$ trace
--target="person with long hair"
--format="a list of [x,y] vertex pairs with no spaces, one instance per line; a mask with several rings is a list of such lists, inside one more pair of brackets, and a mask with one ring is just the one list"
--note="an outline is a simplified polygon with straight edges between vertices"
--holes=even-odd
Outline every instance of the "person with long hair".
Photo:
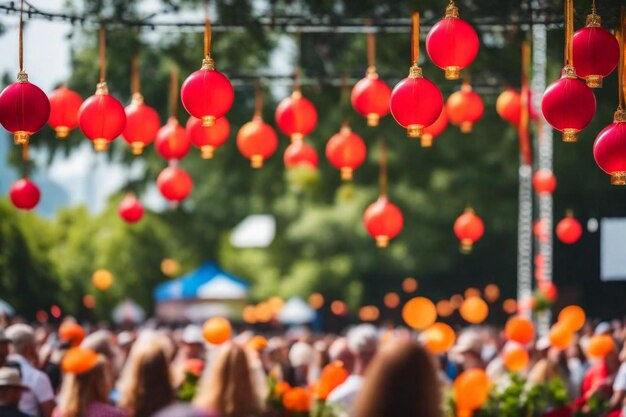
[[128,417],[124,411],[108,404],[108,396],[112,384],[107,370],[106,357],[90,350],[82,348],[75,348],[68,351],[61,364],[65,373],[62,384],[58,404],[51,416],[56,417]]
[[257,395],[253,386],[249,363],[246,352],[238,344],[230,343],[223,347],[209,371],[200,382],[199,388],[193,402],[196,407],[220,417],[253,417],[259,415],[262,411],[262,401]]
[[370,364],[366,372],[363,385],[358,395],[354,409],[354,417],[442,417],[440,386],[433,357],[421,346],[414,342],[402,341],[390,341],[381,348]]
[[118,386],[120,397],[119,406],[127,412],[129,417],[137,417],[150,416],[170,404],[174,401],[174,392],[168,362],[168,358],[171,347],[165,337],[159,335],[155,332],[148,332],[141,335],[131,349],[126,363],[123,369]]

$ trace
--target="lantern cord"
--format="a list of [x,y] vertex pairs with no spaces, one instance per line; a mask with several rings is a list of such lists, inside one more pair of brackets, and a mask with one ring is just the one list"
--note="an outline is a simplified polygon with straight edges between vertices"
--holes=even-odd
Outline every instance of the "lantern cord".
[[262,117],[263,101],[263,94],[261,86],[261,80],[257,78],[255,85],[255,109],[254,116],[257,117]]
[[99,55],[100,77],[100,83],[105,83],[106,56],[106,34],[104,24],[101,24],[99,31]]
[[412,15],[412,36],[411,40],[412,60],[412,64],[416,66],[418,65],[419,55],[420,30],[419,19],[420,19],[420,15],[418,11],[414,11]]
[[[367,48],[368,66],[371,70],[375,68],[375,63],[376,43],[375,36],[374,32],[369,32],[367,35]],[[372,24],[371,20],[367,22],[369,27]]]
[[387,161],[388,156],[387,153],[386,138],[383,136],[380,141],[380,154],[379,161],[380,165],[379,178],[380,196],[383,197],[387,196],[388,186]]
[[529,99],[528,74],[530,63],[530,46],[529,42],[525,40],[522,45],[521,92],[521,101],[520,122],[518,128],[519,146],[523,164],[530,166],[532,163],[532,154],[531,150],[528,126],[529,120]]
[[211,45],[211,23],[209,15],[209,1],[205,0],[204,4],[205,14],[204,37],[204,56],[210,59]]
[[139,63],[137,54],[133,54],[131,58],[131,94],[140,94],[140,84]]
[[300,81],[301,77],[301,69],[298,65],[295,69],[293,77],[293,91],[295,92],[299,92],[301,87]]
[[565,66],[574,66],[573,59],[573,44],[572,40],[573,34],[573,17],[574,11],[573,4],[573,0],[566,0],[565,3]]
[[618,107],[621,111],[625,109],[624,95],[624,78],[625,74],[624,67],[625,63],[624,54],[625,54],[624,47],[625,24],[626,12],[624,6],[620,6],[620,21],[616,32],[616,36],[619,44],[620,52],[618,75],[618,98],[619,100]]
[[28,142],[27,142],[22,145],[22,158],[24,162],[28,162],[29,156]]
[[592,0],[592,4],[591,13],[593,15],[595,15],[597,10],[596,7],[596,0]]
[[22,72],[24,71],[23,58],[23,16],[24,0],[21,0],[20,6],[19,23],[19,32],[18,47],[19,71]]
[[170,102],[170,116],[173,118],[177,118],[178,106],[178,69],[174,66],[171,71],[170,76],[170,96],[169,98]]

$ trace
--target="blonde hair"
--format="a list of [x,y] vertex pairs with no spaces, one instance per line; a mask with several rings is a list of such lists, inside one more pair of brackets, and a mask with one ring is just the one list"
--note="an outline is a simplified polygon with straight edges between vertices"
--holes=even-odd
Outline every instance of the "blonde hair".
[[168,365],[168,341],[162,336],[152,332],[148,334],[143,334],[132,347],[122,373],[118,386],[120,393],[119,406],[127,411],[129,417],[136,417],[149,416],[173,402],[174,398],[174,392]]
[[90,370],[81,374],[65,374],[59,396],[59,401],[57,407],[63,417],[81,417],[85,415],[87,409],[92,403],[97,402],[107,403],[110,386],[105,366],[106,360],[102,355],[98,355],[98,359],[95,366]]
[[248,359],[243,348],[235,344],[228,344],[222,349],[211,368],[209,374],[204,376],[200,384],[199,389],[193,402],[197,406],[203,409],[219,413],[224,417],[249,417],[261,411],[261,403],[253,388]]

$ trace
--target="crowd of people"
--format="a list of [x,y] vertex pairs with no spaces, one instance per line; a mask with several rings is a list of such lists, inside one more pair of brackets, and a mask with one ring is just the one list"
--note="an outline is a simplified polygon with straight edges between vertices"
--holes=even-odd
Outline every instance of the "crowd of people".
[[[504,355],[508,345],[503,329],[489,326],[474,326],[459,330],[455,345],[445,353],[434,354],[428,350],[419,334],[406,328],[376,327],[370,324],[355,325],[341,334],[322,334],[299,328],[259,335],[244,329],[230,335],[223,344],[209,344],[201,326],[192,324],[176,329],[148,325],[132,330],[85,329],[70,318],[57,327],[16,322],[0,330],[0,417],[259,417],[263,416],[442,417],[446,414],[464,416],[469,414],[446,409],[444,399],[462,371],[481,370],[489,377],[491,387],[506,386],[512,377]],[[526,346],[530,361],[516,372],[523,377],[526,385],[544,384],[558,378],[567,389],[568,405],[555,414],[549,409],[539,411],[538,415],[602,415],[621,416],[626,396],[626,328],[621,321],[592,325],[588,321],[566,348],[556,348],[548,337],[536,337]],[[611,351],[601,358],[588,358],[587,346],[595,335],[610,336],[614,341]],[[602,410],[593,409],[591,398],[604,398]]]

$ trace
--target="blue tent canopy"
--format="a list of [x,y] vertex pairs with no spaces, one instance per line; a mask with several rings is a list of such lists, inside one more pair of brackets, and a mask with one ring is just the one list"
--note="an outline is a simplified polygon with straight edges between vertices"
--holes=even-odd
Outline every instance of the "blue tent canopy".
[[157,302],[206,298],[230,298],[235,299],[240,298],[244,298],[249,288],[249,284],[243,280],[234,276],[218,267],[215,263],[209,261],[204,263],[197,269],[187,274],[172,281],[164,283],[156,287],[154,291],[154,297]]

